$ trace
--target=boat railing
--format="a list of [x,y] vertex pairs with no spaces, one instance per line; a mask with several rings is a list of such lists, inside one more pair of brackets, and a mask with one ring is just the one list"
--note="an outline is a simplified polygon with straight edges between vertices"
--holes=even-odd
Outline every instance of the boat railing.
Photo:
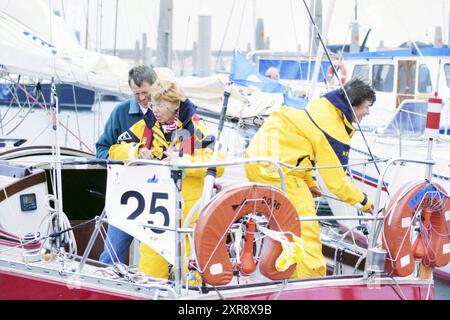
[[[272,165],[276,170],[280,177],[280,188],[284,193],[286,190],[286,181],[282,167],[292,170],[314,170],[341,167],[343,166],[323,166],[307,167],[293,166],[274,159],[266,158],[251,158],[247,159],[239,159],[224,161],[220,161],[196,163],[189,163],[169,162],[150,160],[136,160],[128,162],[128,166],[140,166],[149,165],[169,167],[173,171],[181,171],[185,169],[196,168],[226,167],[252,163],[266,163]],[[391,159],[380,159],[358,163],[353,163],[346,166],[347,167],[364,165],[375,162],[388,162],[382,172],[378,181],[376,194],[374,204],[374,212],[373,216],[335,216],[329,217],[320,216],[300,217],[300,222],[313,221],[344,220],[367,221],[374,221],[371,233],[367,252],[369,256],[372,249],[376,248],[376,241],[379,230],[383,223],[384,216],[380,214],[380,201],[383,182],[389,167],[395,163],[399,162],[406,163],[417,163],[427,165],[433,165],[435,161],[427,160],[418,160],[402,158],[395,158]],[[176,240],[176,244],[181,243],[185,234],[192,234],[195,230],[190,227],[180,227],[182,224],[176,224],[175,228],[159,226],[142,223],[140,226],[158,230],[171,231],[175,232]],[[175,290],[179,293],[181,289],[181,271],[175,279]],[[106,222],[106,213],[104,210],[99,220],[98,218],[96,229],[100,229],[101,223]],[[178,272],[182,270],[181,259],[177,259],[175,268]],[[89,253],[85,252],[78,269],[79,273],[84,264],[85,258]],[[179,209],[175,217],[176,221],[181,221],[181,209]],[[92,243],[94,242],[98,232],[94,232],[91,239]],[[368,276],[368,268],[370,263],[366,263],[365,271],[365,275]],[[181,191],[177,191],[178,197],[181,197]],[[183,252],[176,252],[181,255]],[[181,248],[178,244],[178,248]]]
[[[380,178],[378,180],[377,185],[374,202],[374,217],[376,221],[379,215],[380,207],[381,192],[384,183],[384,179],[388,171],[392,165],[399,162],[404,163],[410,163],[421,164],[431,166],[435,164],[435,160],[423,160],[409,159],[400,157],[396,157],[389,160],[383,169],[380,174]],[[371,236],[369,240],[369,248],[373,248],[375,246],[379,233],[381,229],[381,225],[377,227],[377,223],[373,223],[372,229]]]

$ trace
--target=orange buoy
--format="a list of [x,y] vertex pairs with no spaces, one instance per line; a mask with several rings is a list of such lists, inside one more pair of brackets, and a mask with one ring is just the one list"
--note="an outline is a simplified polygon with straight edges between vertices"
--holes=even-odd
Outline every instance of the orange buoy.
[[[449,237],[450,223],[450,202],[446,192],[440,185],[426,181],[413,181],[402,186],[395,194],[387,207],[382,238],[382,246],[388,253],[385,267],[387,271],[399,276],[409,276],[414,270],[414,260],[419,259],[425,266],[434,267],[441,267],[447,265],[450,260],[450,241]],[[411,241],[411,231],[414,227],[414,222],[420,218],[420,226],[418,235],[413,245]]]
[[[339,77],[340,82],[343,84],[346,82],[347,78],[347,70],[345,64],[341,61],[337,61],[333,63],[333,64]],[[326,76],[326,81],[328,86],[335,86],[339,85],[339,83],[338,79],[335,75],[334,73],[333,66],[330,65],[330,66],[327,71]]]
[[[275,231],[289,232],[300,237],[300,222],[298,214],[294,206],[289,200],[279,189],[266,185],[250,183],[245,183],[227,188],[215,196],[202,210],[197,220],[194,232],[194,242],[199,271],[206,282],[212,285],[223,285],[229,283],[233,276],[233,268],[226,242],[228,232],[233,223],[247,214],[256,213],[264,215],[268,221],[268,228]],[[280,272],[275,267],[276,260],[282,252],[282,247],[280,243],[266,236],[262,245],[262,249],[258,264],[261,274],[272,280],[288,279],[295,270],[296,264],[290,266],[286,271]],[[247,271],[253,269],[250,258],[250,265],[245,267]],[[253,244],[248,243],[248,251],[252,248]]]

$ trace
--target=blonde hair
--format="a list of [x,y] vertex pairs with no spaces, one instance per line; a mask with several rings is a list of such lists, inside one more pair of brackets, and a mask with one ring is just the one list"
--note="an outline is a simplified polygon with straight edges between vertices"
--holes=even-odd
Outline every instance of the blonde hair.
[[185,95],[181,87],[177,83],[173,81],[163,80],[157,80],[152,86],[150,92],[152,100],[158,101],[162,100],[179,105],[182,101],[183,103],[186,99]]

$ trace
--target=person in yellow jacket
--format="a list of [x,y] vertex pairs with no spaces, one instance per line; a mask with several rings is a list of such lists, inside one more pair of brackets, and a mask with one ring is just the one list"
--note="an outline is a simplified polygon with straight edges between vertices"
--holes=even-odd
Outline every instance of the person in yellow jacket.
[[[310,101],[303,110],[283,105],[279,110],[273,112],[258,131],[246,150],[246,158],[267,157],[279,160],[293,166],[310,167],[336,166],[347,165],[350,146],[350,140],[355,131],[353,122],[360,122],[364,116],[369,115],[369,107],[374,103],[376,98],[373,89],[366,83],[358,79],[353,79],[344,85],[351,105],[349,104],[342,89],[331,91],[320,98]],[[286,180],[287,196],[296,208],[300,216],[315,216],[314,197],[322,195],[312,170],[294,170],[283,168]],[[301,233],[306,254],[302,261],[297,261],[297,267],[292,277],[299,278],[322,276],[326,274],[326,266],[322,251],[319,222],[315,221],[301,223]],[[357,207],[364,212],[371,212],[373,208],[372,202],[357,186],[347,179],[344,167],[318,169],[328,189],[344,202]],[[247,164],[246,168],[247,178],[252,181],[264,183],[280,187],[280,178],[274,167],[268,164]]]
[[[181,88],[173,81],[157,80],[151,88],[151,111],[146,113],[141,121],[136,123],[118,138],[118,143],[112,146],[109,151],[109,159],[117,160],[150,159],[168,161],[173,156],[173,152],[177,149],[177,155],[181,157],[183,162],[204,162],[211,161],[213,157],[214,146],[217,142],[215,136],[211,135],[202,119],[195,112],[195,106],[185,96]],[[203,189],[204,179],[207,173],[218,177],[223,174],[223,167],[217,168],[193,168],[185,170],[185,176],[182,181],[182,194],[184,203],[182,223],[193,206],[201,196]],[[154,277],[169,278],[169,267],[167,261],[155,251],[142,243],[140,249],[139,271],[143,272]],[[223,153],[220,149],[217,160],[223,159]],[[189,244],[187,244],[187,254],[189,251]],[[191,222],[195,221],[195,216]]]

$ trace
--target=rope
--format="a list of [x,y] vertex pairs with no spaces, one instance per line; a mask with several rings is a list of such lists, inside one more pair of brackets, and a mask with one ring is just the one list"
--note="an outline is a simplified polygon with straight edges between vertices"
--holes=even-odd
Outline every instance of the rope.
[[[344,86],[341,82],[341,80],[333,63],[328,50],[323,40],[320,32],[310,11],[308,6],[304,0],[303,1],[304,5],[313,24],[316,29],[317,34],[320,42],[323,48],[328,60],[330,63],[334,74],[338,80],[340,87],[344,94],[346,99],[350,106],[352,105]],[[358,129],[360,132],[367,149],[372,160],[376,160],[374,156],[366,138],[362,130],[359,122],[353,109],[351,108],[354,118],[355,118]],[[381,174],[380,169],[375,162],[375,167],[379,175]],[[383,181],[383,185],[386,189],[389,199],[390,195],[388,189],[385,183]]]
[[[33,96],[23,87],[18,83],[16,82],[8,75],[9,80],[14,83],[25,93],[27,97],[31,98],[35,103],[45,111],[46,111],[47,115],[51,116],[50,112],[48,111],[46,107]],[[62,127],[68,132],[84,146],[85,146],[88,151],[92,153],[94,153],[94,151],[82,141],[82,139],[74,133],[68,128],[60,121],[58,121],[61,127]]]
[[[72,87],[72,91],[74,102],[75,111],[76,117],[76,122],[77,126],[78,136],[81,137],[81,133],[80,128],[79,121],[78,106],[76,98],[75,90],[75,86],[73,84]],[[83,150],[82,145],[80,140],[80,150]]]
[[238,35],[236,39],[235,47],[238,47],[238,45],[241,33],[243,20],[244,20],[244,16],[247,3],[247,0],[244,0],[244,5],[242,11],[241,17],[239,25],[239,28],[237,33]]

